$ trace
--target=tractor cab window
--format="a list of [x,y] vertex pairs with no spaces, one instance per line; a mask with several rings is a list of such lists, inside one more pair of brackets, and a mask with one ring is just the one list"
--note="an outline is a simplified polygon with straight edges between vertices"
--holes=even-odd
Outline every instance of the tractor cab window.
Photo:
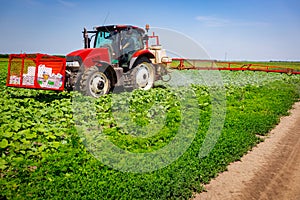
[[131,58],[135,52],[144,48],[143,38],[141,33],[134,29],[130,28],[131,29],[122,30],[119,35],[120,35],[120,53],[119,62],[120,66],[128,66],[129,62]]
[[101,31],[97,33],[96,39],[94,47],[97,48],[103,47],[103,46],[112,44],[112,39],[109,37],[111,36],[109,32],[103,32]]
[[136,51],[144,48],[143,39],[142,41],[142,36],[137,30],[133,29],[128,29],[130,30],[125,30],[121,31],[121,35],[120,33],[121,39],[121,48],[125,54],[128,53],[132,53]]
[[116,63],[118,62],[122,64],[123,63],[128,63],[135,52],[139,50],[144,49],[143,36],[138,30],[131,28],[123,30],[101,31],[97,31],[94,43],[94,48],[108,48],[112,63]]
[[116,31],[109,32],[99,31],[97,34],[94,45],[95,48],[108,48],[109,52],[111,58],[113,63],[117,62],[116,59],[118,59],[119,55],[119,51],[118,39],[118,35]]

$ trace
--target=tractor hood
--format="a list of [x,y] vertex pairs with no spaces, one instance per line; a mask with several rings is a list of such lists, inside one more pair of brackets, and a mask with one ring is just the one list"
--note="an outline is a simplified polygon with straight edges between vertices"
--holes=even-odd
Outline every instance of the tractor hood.
[[77,60],[81,62],[81,64],[84,63],[84,65],[92,65],[96,62],[103,62],[110,63],[110,56],[107,48],[89,48],[85,49],[82,49],[74,51],[68,54],[67,55],[67,61],[72,61]]

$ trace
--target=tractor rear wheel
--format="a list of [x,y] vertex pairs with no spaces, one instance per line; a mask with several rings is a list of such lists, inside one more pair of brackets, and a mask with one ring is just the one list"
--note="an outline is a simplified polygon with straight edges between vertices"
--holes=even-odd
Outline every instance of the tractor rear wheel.
[[149,90],[150,89],[153,87],[155,79],[155,71],[154,67],[149,59],[145,58],[142,58],[138,60],[136,66],[132,69],[131,74],[132,85],[133,89]]
[[97,98],[109,92],[111,88],[111,78],[108,73],[104,71],[100,68],[96,66],[93,66],[87,70],[83,73],[82,78],[80,82],[80,90],[86,95],[92,96]]

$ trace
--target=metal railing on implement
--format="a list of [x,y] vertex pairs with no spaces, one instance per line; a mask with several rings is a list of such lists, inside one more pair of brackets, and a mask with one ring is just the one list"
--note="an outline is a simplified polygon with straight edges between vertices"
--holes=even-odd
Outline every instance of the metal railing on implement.
[[273,72],[290,74],[299,74],[300,76],[300,63],[294,64],[297,65],[294,69],[288,66],[277,66],[273,65],[270,61],[270,65],[268,64],[253,63],[233,62],[228,62],[212,60],[187,59],[185,58],[172,58],[173,63],[172,61],[171,68],[172,68],[180,70],[219,70],[240,71],[254,71]]
[[55,90],[64,91],[65,72],[66,66],[66,59],[64,58],[42,54],[11,54],[9,58],[8,68],[8,72],[6,85],[11,87],[15,87],[35,89]]

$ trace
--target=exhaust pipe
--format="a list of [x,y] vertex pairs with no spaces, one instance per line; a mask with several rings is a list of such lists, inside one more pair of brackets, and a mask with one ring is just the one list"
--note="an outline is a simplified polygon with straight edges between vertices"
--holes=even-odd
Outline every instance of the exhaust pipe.
[[86,28],[85,27],[83,32],[84,44],[84,48],[87,49],[85,48],[90,48],[90,43],[91,39],[88,37],[88,33]]

